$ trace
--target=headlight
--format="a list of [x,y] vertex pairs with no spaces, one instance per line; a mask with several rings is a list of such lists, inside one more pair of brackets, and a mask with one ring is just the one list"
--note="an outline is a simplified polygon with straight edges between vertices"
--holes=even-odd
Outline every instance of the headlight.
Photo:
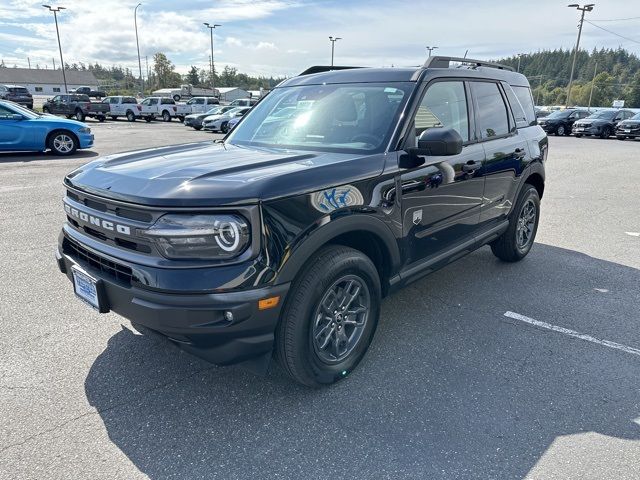
[[139,234],[148,237],[154,241],[163,255],[168,258],[175,259],[228,259],[236,256],[243,252],[249,243],[250,237],[249,225],[242,217],[235,215],[193,215],[169,214],[161,217],[151,228],[144,230],[139,230]]
[[85,133],[87,134],[91,132],[91,129],[88,127],[83,127],[78,130],[81,133]]

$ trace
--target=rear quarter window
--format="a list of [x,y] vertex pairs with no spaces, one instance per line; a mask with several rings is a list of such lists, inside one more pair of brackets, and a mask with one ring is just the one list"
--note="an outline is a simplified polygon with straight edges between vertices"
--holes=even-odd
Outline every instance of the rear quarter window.
[[511,86],[512,89],[520,103],[526,117],[527,121],[529,125],[535,125],[536,121],[534,105],[531,89],[529,87],[517,86]]
[[135,104],[137,103],[136,99],[132,97],[124,97],[122,103],[126,103]]

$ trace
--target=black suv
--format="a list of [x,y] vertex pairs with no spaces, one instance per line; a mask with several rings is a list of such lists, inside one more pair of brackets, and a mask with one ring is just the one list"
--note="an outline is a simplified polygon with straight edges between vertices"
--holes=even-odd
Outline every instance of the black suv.
[[32,95],[25,86],[7,85],[0,85],[0,99],[9,100],[24,106],[30,109],[33,109],[33,99]]
[[158,332],[188,351],[221,365],[243,361],[265,368],[273,353],[290,377],[308,386],[327,385],[349,374],[363,357],[375,332],[383,297],[488,243],[498,258],[512,263],[525,257],[532,247],[538,224],[548,140],[536,121],[528,79],[506,67],[474,60],[432,56],[422,68],[400,69],[312,67],[311,72],[284,81],[253,108],[221,143],[203,142],[107,156],[73,171],[64,179],[66,221],[61,232],[57,257],[60,270],[72,281],[77,295],[100,312],[116,311],[149,333]]
[[545,117],[538,120],[538,124],[549,134],[555,134],[561,136],[571,134],[573,125],[577,120],[588,117],[590,115],[588,111],[577,109],[566,109],[564,110],[558,110]]

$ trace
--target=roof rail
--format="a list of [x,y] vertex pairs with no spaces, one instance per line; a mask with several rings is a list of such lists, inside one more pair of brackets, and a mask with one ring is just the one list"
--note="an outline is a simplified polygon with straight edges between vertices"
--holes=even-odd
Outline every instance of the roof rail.
[[305,71],[301,72],[298,76],[308,75],[312,74],[338,70],[353,69],[358,68],[362,68],[364,67],[352,66],[313,66],[306,69]]
[[514,71],[513,67],[492,62],[467,58],[439,56],[433,56],[428,58],[423,67],[424,68],[450,68],[450,62],[457,62],[470,65],[477,67],[481,66],[499,69],[503,70]]

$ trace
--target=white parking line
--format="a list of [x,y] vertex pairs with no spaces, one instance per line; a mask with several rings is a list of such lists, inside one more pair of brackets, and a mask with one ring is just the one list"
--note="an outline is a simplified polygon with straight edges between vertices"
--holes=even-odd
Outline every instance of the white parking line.
[[640,356],[640,349],[638,349],[631,347],[607,340],[599,339],[573,330],[543,322],[511,311],[506,311],[504,316],[530,324],[538,327],[543,328],[567,335],[576,338],[607,347],[623,351],[623,352],[635,355]]

